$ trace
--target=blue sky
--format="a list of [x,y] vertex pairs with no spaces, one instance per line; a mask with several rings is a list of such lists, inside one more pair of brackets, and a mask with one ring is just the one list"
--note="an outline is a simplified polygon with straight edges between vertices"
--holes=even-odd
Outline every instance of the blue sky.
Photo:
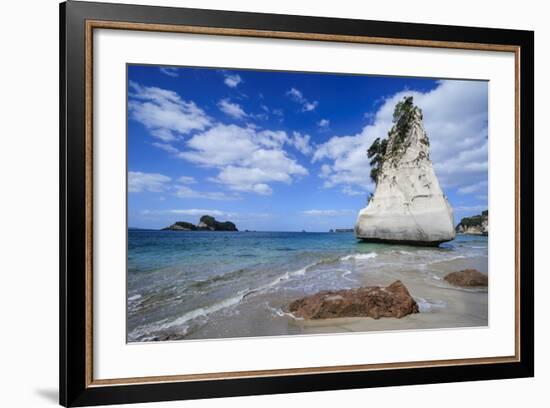
[[425,126],[431,142],[431,157],[440,182],[454,209],[456,223],[463,216],[476,214],[487,207],[487,172],[488,158],[487,101],[488,83],[484,82],[351,75],[128,65],[128,223],[129,227],[160,228],[177,221],[197,222],[201,215],[210,214],[221,220],[233,220],[240,229],[275,231],[326,231],[332,228],[353,228],[358,210],[366,205],[366,196],[375,189],[369,178],[370,171],[366,151],[376,137],[384,137],[391,126],[391,117],[395,103],[406,95],[412,95],[423,110]]

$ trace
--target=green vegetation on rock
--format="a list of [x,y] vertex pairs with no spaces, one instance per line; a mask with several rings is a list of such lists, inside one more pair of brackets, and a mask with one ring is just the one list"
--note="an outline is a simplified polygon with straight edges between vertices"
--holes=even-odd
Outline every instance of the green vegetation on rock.
[[488,220],[489,216],[488,214],[488,210],[484,210],[481,214],[462,218],[460,222],[456,227],[456,231],[459,233],[472,234],[488,235]]
[[[394,155],[399,151],[406,139],[408,133],[414,120],[415,112],[420,113],[420,119],[422,119],[422,114],[421,109],[414,105],[413,96],[408,96],[396,104],[393,115],[393,126],[388,133],[388,138],[377,138],[372,144],[367,151],[367,155],[370,160],[371,171],[370,176],[373,182],[377,183],[381,168],[384,162],[390,155]],[[421,139],[421,142],[429,145],[428,139]],[[387,146],[391,146],[389,152]]]
[[213,216],[205,215],[200,218],[200,221],[198,225],[198,229],[210,230],[219,231],[238,231],[235,224],[231,222],[227,221],[225,222],[221,222],[217,221]]
[[195,226],[194,224],[187,222],[182,221],[178,221],[168,227],[162,229],[164,230],[179,231],[239,231],[234,223],[229,221],[221,222],[217,221],[213,216],[205,215],[200,218],[199,224]]
[[372,181],[376,183],[378,178],[378,175],[382,166],[384,157],[386,152],[388,141],[387,139],[383,139],[377,138],[370,147],[367,152],[367,155],[370,160],[371,171],[370,174]]

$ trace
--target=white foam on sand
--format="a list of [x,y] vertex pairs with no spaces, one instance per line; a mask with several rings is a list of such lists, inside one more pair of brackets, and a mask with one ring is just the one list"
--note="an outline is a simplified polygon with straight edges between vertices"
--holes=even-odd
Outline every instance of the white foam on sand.
[[417,302],[419,308],[419,312],[421,313],[425,313],[434,312],[438,310],[444,309],[446,307],[446,303],[444,301],[436,300],[428,300],[424,298],[420,297],[415,297],[415,301]]
[[349,270],[345,270],[341,276],[342,278],[352,282],[358,282],[354,279],[348,278],[348,274],[349,276],[352,272]]
[[[130,339],[134,340],[139,339],[146,334],[162,332],[162,331],[176,327],[184,334],[185,334],[189,326],[184,324],[199,317],[205,317],[222,309],[236,305],[249,293],[248,289],[239,292],[236,296],[222,300],[207,307],[198,308],[186,313],[179,317],[173,320],[165,319],[155,324],[142,326],[137,328],[129,334]],[[145,340],[156,337],[154,335],[140,340]]]
[[353,260],[358,261],[370,259],[377,257],[377,253],[373,252],[369,252],[371,253],[361,254],[352,254],[341,257],[340,260],[344,261],[348,261]]
[[279,317],[286,317],[290,318],[294,320],[304,320],[304,318],[295,316],[295,315],[289,312],[284,312],[281,308],[277,308],[273,307],[268,304],[266,304],[267,308],[274,314]]

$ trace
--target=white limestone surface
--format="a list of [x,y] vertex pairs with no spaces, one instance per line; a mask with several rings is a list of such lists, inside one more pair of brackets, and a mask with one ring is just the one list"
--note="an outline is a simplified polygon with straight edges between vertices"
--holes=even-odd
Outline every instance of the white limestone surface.
[[455,238],[453,211],[439,184],[429,156],[429,140],[422,124],[422,112],[417,108],[415,110],[411,124],[404,140],[400,143],[397,139],[397,134],[394,129],[390,132],[387,150],[378,178],[375,192],[368,205],[359,212],[355,228],[356,237],[369,241],[383,241],[425,245],[436,245]]

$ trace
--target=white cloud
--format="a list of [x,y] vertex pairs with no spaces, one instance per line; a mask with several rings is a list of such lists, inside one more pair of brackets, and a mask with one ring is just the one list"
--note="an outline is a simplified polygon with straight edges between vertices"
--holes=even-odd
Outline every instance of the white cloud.
[[481,211],[487,210],[487,206],[488,205],[484,204],[482,205],[462,206],[457,206],[453,207],[453,210],[457,212],[472,213],[481,213]]
[[356,210],[346,209],[342,209],[336,210],[332,209],[324,210],[314,209],[310,209],[312,210],[308,210],[302,211],[302,214],[309,216],[323,217],[327,217],[342,216],[355,214],[357,212]]
[[179,183],[186,184],[196,184],[196,181],[194,177],[188,176],[182,176],[177,179],[177,180]]
[[164,143],[153,142],[152,145],[171,154],[176,154],[180,151],[178,149],[171,145],[170,144]]
[[363,115],[366,120],[368,124],[372,124],[374,121],[376,116],[377,115],[373,112],[368,111],[370,112],[365,112],[364,115]]
[[203,130],[211,125],[211,120],[202,109],[199,108],[194,102],[183,100],[176,92],[156,87],[149,87],[143,86],[133,81],[129,81],[129,90],[128,95],[129,99],[128,106],[129,114],[131,118],[141,123],[150,131],[153,136],[166,142],[177,139],[177,135],[184,135],[194,130]]
[[292,145],[300,152],[305,155],[308,155],[312,153],[313,149],[312,145],[310,143],[310,135],[306,134],[302,134],[295,131],[292,136],[289,142]]
[[272,189],[269,183],[278,182],[289,184],[293,182],[296,177],[307,175],[308,171],[294,159],[290,157],[283,148],[284,144],[288,144],[290,140],[284,131],[259,130],[253,128],[219,124],[205,132],[193,136],[186,144],[189,149],[179,153],[178,157],[205,167],[218,169],[218,175],[210,180],[220,183],[235,191],[252,192],[263,195],[268,195],[272,193]]
[[475,192],[479,192],[485,190],[486,192],[487,188],[487,181],[481,181],[477,183],[462,187],[457,190],[457,193],[465,195],[470,194]]
[[243,81],[239,74],[230,74],[226,73],[225,75],[224,73],[224,82],[227,86],[231,88],[235,88]]
[[128,171],[128,192],[136,193],[141,192],[163,192],[169,189],[170,187],[171,178],[167,176],[161,174],[155,173],[147,173],[132,171]]
[[218,106],[221,111],[227,115],[236,119],[243,119],[248,116],[244,110],[243,110],[239,104],[230,102],[228,99],[223,99],[218,102]]
[[156,138],[157,138],[164,142],[170,142],[175,141],[178,139],[177,138],[171,130],[166,128],[157,128],[159,129],[154,129],[150,131],[150,134]]
[[224,192],[212,192],[198,191],[184,185],[176,185],[174,188],[175,192],[174,193],[176,197],[183,198],[196,198],[203,199],[224,201],[239,200],[240,196],[233,194],[228,194]]
[[351,196],[365,196],[366,194],[366,192],[364,191],[356,190],[351,187],[348,185],[347,185],[343,187],[341,191],[345,194]]
[[241,198],[238,194],[233,193],[205,191],[199,191],[191,188],[187,185],[196,184],[196,180],[190,176],[181,176],[173,183],[171,177],[157,173],[147,173],[131,171],[128,174],[128,191],[132,193],[146,192],[163,193],[168,192],[179,198],[192,198],[223,201],[238,200]]
[[321,119],[318,123],[319,128],[322,130],[327,130],[329,128],[330,124],[330,120],[326,119]]
[[174,67],[161,67],[160,70],[162,73],[171,77],[178,77],[179,75],[178,69]]
[[166,214],[183,215],[196,216],[209,215],[217,217],[225,216],[229,217],[234,213],[230,213],[223,211],[215,209],[171,209],[167,210],[161,210],[157,211],[153,210],[145,210],[141,213],[146,214]]
[[313,161],[326,162],[330,163],[330,173],[326,169],[319,175],[325,179],[325,187],[330,188],[339,185],[353,187],[361,191],[373,191],[374,187],[369,178],[370,169],[366,152],[374,140],[378,137],[384,138],[391,127],[394,107],[405,96],[412,95],[416,104],[423,109],[424,123],[430,141],[431,159],[440,182],[444,188],[462,188],[486,181],[488,164],[487,121],[487,82],[446,80],[440,82],[434,90],[424,93],[413,91],[404,91],[387,98],[376,113],[372,122],[355,135],[333,137],[318,147],[313,156]]
[[315,110],[318,105],[318,101],[310,101],[304,97],[303,93],[299,90],[295,88],[292,88],[286,92],[286,95],[290,97],[290,99],[302,106],[302,112],[306,112]]

